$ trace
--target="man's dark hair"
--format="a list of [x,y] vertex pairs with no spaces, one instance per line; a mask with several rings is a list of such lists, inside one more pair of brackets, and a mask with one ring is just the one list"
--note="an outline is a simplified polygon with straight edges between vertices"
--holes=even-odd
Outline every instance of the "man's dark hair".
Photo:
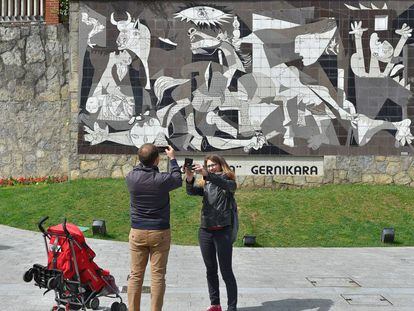
[[138,154],[140,162],[145,166],[153,166],[155,162],[159,155],[158,149],[155,145],[150,143],[146,143],[141,146],[138,151]]

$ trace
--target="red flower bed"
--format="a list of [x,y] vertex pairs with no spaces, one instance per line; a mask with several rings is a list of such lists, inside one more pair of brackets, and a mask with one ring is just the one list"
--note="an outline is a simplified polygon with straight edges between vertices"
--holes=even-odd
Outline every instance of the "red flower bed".
[[45,184],[58,183],[65,182],[69,179],[68,178],[67,176],[58,177],[48,176],[46,177],[20,177],[16,178],[12,177],[6,178],[0,178],[0,187],[5,186],[24,185],[37,184],[41,184],[41,183]]

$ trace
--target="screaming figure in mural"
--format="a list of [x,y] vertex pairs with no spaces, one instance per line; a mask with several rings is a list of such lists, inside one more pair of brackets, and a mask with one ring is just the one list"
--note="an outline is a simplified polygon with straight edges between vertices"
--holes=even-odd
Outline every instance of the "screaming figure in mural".
[[[393,59],[398,57],[401,53],[404,46],[408,38],[412,36],[412,29],[404,23],[402,28],[396,31],[401,37],[395,49],[393,47],[388,41],[380,42],[377,32],[373,32],[370,37],[369,45],[371,53],[371,59],[368,73],[365,68],[364,53],[362,42],[362,34],[369,29],[365,28],[362,28],[362,21],[359,22],[354,22],[351,26],[350,34],[353,34],[355,38],[356,51],[351,58],[351,66],[354,73],[359,77],[385,77],[389,76],[391,71],[395,65]],[[385,70],[381,73],[379,61],[386,64]]]
[[[351,67],[355,75],[357,96],[357,102],[361,98],[366,90],[373,89],[377,89],[376,93],[371,95],[369,105],[359,105],[356,120],[360,120],[361,124],[357,128],[358,132],[371,132],[371,137],[380,130],[397,130],[395,137],[396,141],[395,146],[398,147],[406,144],[410,144],[414,138],[410,131],[411,120],[407,118],[407,106],[409,97],[411,96],[410,86],[403,77],[400,81],[399,74],[404,69],[404,65],[400,64],[398,59],[408,38],[412,36],[412,30],[408,25],[404,23],[401,28],[396,30],[395,33],[401,36],[395,48],[387,41],[380,42],[378,34],[374,32],[370,35],[369,46],[371,53],[371,57],[368,71],[366,71],[364,56],[364,50],[362,44],[362,37],[364,32],[368,31],[368,28],[362,28],[362,21],[351,23],[351,30],[349,33],[354,35],[355,39],[356,52],[351,57]],[[390,122],[382,119],[377,115],[387,99],[391,100],[402,107],[401,121]],[[367,142],[360,137],[359,145]],[[380,63],[385,64],[385,68],[382,72]]]

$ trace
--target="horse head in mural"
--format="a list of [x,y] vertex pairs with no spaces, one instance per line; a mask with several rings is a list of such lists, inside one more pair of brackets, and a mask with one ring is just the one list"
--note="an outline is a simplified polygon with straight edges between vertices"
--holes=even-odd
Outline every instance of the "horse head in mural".
[[140,58],[145,69],[146,79],[146,84],[145,89],[150,89],[150,80],[149,75],[148,60],[150,51],[151,35],[149,28],[141,23],[140,23],[139,19],[133,21],[130,14],[126,11],[127,19],[125,20],[116,21],[114,17],[114,13],[111,14],[111,23],[117,26],[119,33],[118,37],[116,41],[119,50],[129,50],[136,54],[138,58]]
[[220,65],[224,66],[224,62],[223,57],[227,61],[228,68],[223,74],[227,79],[227,86],[229,86],[233,77],[234,73],[238,70],[244,73],[246,72],[242,57],[238,55],[235,47],[229,37],[227,32],[219,32],[216,37],[207,34],[194,28],[190,28],[187,33],[190,38],[191,43],[190,48],[193,54],[211,55],[217,52]]

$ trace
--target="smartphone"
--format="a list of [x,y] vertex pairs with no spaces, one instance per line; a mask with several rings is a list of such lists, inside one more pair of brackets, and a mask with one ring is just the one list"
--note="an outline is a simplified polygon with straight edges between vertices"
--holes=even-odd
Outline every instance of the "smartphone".
[[165,152],[165,149],[168,149],[168,146],[156,146],[158,150],[159,153]]
[[184,165],[184,167],[190,170],[193,170],[193,159],[191,158],[185,158]]

